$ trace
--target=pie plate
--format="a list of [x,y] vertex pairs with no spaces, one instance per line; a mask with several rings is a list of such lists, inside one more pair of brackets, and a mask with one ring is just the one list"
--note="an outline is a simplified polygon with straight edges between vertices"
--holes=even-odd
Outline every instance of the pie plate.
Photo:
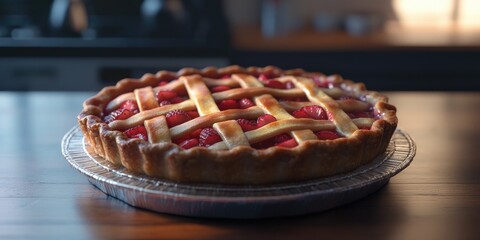
[[317,212],[337,207],[362,198],[376,191],[388,182],[390,178],[402,171],[410,164],[416,154],[416,146],[412,138],[404,131],[397,129],[386,151],[368,164],[348,173],[320,179],[284,184],[245,186],[202,184],[190,184],[178,183],[136,174],[130,172],[123,167],[112,164],[95,153],[86,142],[78,125],[67,132],[62,141],[62,152],[64,156],[71,165],[85,175],[91,183],[105,193],[123,201],[133,206],[163,213],[195,217],[249,219],[299,215]]

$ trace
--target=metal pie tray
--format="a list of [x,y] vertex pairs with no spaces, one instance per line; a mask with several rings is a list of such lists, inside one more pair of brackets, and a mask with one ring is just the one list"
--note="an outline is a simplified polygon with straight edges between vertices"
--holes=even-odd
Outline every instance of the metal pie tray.
[[374,192],[387,183],[389,179],[407,167],[413,159],[416,151],[416,145],[410,136],[405,132],[401,130],[396,131],[386,151],[369,164],[361,167],[349,173],[321,179],[285,184],[254,186],[238,186],[203,184],[181,184],[137,174],[133,174],[121,166],[114,165],[96,154],[84,139],[79,127],[73,127],[64,137],[62,141],[62,153],[71,165],[85,175],[91,183],[105,193],[123,201],[133,206],[163,213],[195,217],[226,218],[244,219],[299,215],[327,210],[362,198]]

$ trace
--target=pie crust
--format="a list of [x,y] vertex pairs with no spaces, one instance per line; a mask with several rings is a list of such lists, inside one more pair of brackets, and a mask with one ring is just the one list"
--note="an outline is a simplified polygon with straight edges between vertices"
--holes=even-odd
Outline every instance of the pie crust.
[[[307,72],[301,69],[283,70],[272,66],[243,68],[238,66],[231,66],[223,68],[210,67],[202,69],[184,68],[177,72],[161,71],[155,74],[146,74],[140,79],[123,79],[114,86],[106,87],[97,94],[84,102],[82,111],[78,116],[78,122],[86,140],[100,156],[115,164],[121,165],[133,172],[176,182],[226,184],[263,184],[284,183],[326,177],[350,171],[371,161],[378,155],[384,152],[397,126],[396,108],[388,103],[388,97],[374,91],[367,91],[363,83],[357,83],[343,79],[337,75],[327,76],[317,72]],[[186,150],[168,140],[169,135],[181,135],[182,131],[194,125],[186,123],[172,128],[157,127],[162,125],[162,116],[144,116],[156,111],[158,104],[150,106],[147,98],[150,93],[145,89],[158,86],[161,81],[181,81],[186,82],[188,93],[192,99],[179,104],[183,107],[196,107],[200,113],[199,119],[214,124],[214,128],[221,131],[222,141],[209,147],[194,147]],[[255,115],[259,111],[278,114],[278,106],[284,107],[289,104],[280,105],[269,93],[260,89],[261,85],[254,82],[260,74],[273,76],[280,81],[293,81],[297,88],[302,90],[310,101],[323,107],[330,113],[329,120],[298,119],[284,113],[278,121],[244,134],[238,134],[238,128],[230,115],[249,113]],[[259,94],[249,96],[255,99],[256,106],[241,110],[227,110],[219,113],[217,108],[208,105],[208,99],[225,97],[225,94],[212,94],[197,85],[202,85],[209,79],[217,79],[228,75],[230,80],[240,82],[241,88],[257,87]],[[136,93],[137,101],[143,101],[144,112],[133,120],[104,122],[104,110],[118,98],[134,91],[147,91]],[[375,116],[370,119],[350,119],[342,109],[338,100],[333,100],[332,95],[346,93],[371,105]],[[291,133],[298,142],[297,146],[289,148],[275,146],[264,149],[257,149],[250,146],[248,141],[259,141],[271,135],[285,132]],[[144,122],[147,128],[157,138],[149,136],[148,141],[136,138],[129,138],[122,132],[126,127],[122,125],[131,122]],[[332,140],[311,139],[311,130],[333,129],[345,136]],[[330,88],[320,88],[311,82],[313,78],[327,79],[334,85]],[[253,88],[247,92],[255,92]]]

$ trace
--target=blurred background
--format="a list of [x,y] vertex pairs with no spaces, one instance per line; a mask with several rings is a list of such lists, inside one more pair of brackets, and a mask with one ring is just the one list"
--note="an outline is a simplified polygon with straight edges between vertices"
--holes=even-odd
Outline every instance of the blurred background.
[[0,0],[0,91],[72,91],[97,90],[126,77],[139,77],[145,73],[166,69],[175,71],[186,66],[201,68],[208,66],[220,67],[235,64],[246,66],[259,66],[274,65],[284,68],[299,68],[331,74],[338,73],[349,79],[365,82],[370,89],[383,90],[457,90],[480,91],[480,0],[242,0],[122,0]]

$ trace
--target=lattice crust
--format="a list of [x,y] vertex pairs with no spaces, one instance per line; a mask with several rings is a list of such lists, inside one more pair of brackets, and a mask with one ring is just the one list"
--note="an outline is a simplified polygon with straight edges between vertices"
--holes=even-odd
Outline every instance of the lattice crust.
[[[335,130],[347,137],[353,134],[359,128],[369,128],[375,119],[369,118],[352,120],[342,109],[342,104],[334,100],[320,88],[315,85],[311,79],[295,76],[286,76],[275,79],[281,82],[291,81],[297,88],[288,90],[267,88],[256,78],[250,75],[240,74],[234,74],[232,78],[216,80],[204,79],[199,75],[195,75],[184,77],[156,89],[158,91],[165,89],[177,89],[183,86],[187,91],[191,99],[180,103],[160,107],[157,102],[153,88],[149,86],[144,88],[136,89],[133,94],[126,94],[115,99],[107,106],[107,110],[114,109],[124,100],[136,99],[141,113],[126,120],[118,120],[108,124],[112,129],[123,130],[146,123],[150,143],[158,143],[161,138],[165,141],[170,142],[170,137],[180,138],[193,131],[208,126],[213,126],[224,140],[210,147],[214,149],[231,149],[238,146],[250,146],[250,143],[256,143],[270,137],[286,132],[290,133],[299,144],[308,140],[317,140],[317,136],[311,130]],[[296,119],[284,108],[294,108],[313,104],[320,105],[331,114],[331,121]],[[161,121],[166,113],[174,109],[191,110],[197,109],[201,117],[172,128],[168,132],[157,128],[168,129],[165,120]],[[244,133],[238,123],[232,120],[245,117],[254,118],[266,113],[273,115],[278,121],[251,132]],[[257,106],[247,109],[238,109],[226,111],[220,111],[215,102],[227,99],[237,99],[242,97],[253,98]],[[295,97],[297,96],[307,96],[309,102],[300,103],[284,102],[283,106],[274,97]],[[345,108],[350,107],[349,111],[357,111],[370,107],[366,102],[355,101],[356,104],[345,104]],[[226,91],[212,94],[208,88],[212,86],[226,86],[239,87]],[[150,127],[155,121],[157,127]],[[336,92],[330,91],[333,96]]]
[[[396,127],[397,121],[395,108],[387,103],[387,98],[379,93],[366,91],[363,84],[344,80],[338,75],[327,77],[319,73],[308,73],[298,69],[286,71],[273,67],[244,69],[236,66],[219,69],[208,68],[201,71],[193,69],[182,69],[179,73],[160,72],[155,75],[147,74],[140,81],[130,80],[122,80],[114,87],[108,87],[84,103],[84,109],[78,119],[88,143],[94,146],[97,153],[114,163],[121,164],[133,171],[176,181],[240,184],[259,184],[302,180],[327,176],[351,170],[371,160],[377,155],[384,151]],[[188,150],[181,150],[172,140],[184,137],[196,130],[212,126],[220,136],[222,140],[206,148],[198,147]],[[101,121],[103,109],[108,112],[118,108],[125,100],[135,100],[140,112],[124,120],[116,120],[106,124]],[[299,145],[291,149],[273,147],[262,150],[254,149],[250,146],[283,133],[288,133]],[[307,105],[319,105],[329,113],[328,120],[317,120],[305,118],[295,118],[289,113]],[[174,104],[160,106],[154,93],[163,90],[186,91],[190,99]],[[187,111],[195,110],[199,113],[198,117],[171,128],[168,126],[165,114],[176,109]],[[253,119],[265,114],[272,114],[277,120],[257,129],[244,132],[236,120],[242,118]],[[230,109],[221,111],[217,105],[220,100],[250,98],[256,105],[245,109]],[[257,77],[261,72],[273,75],[278,82],[294,84],[292,89],[278,89],[265,87]],[[145,126],[149,142],[137,139],[129,139],[121,132],[140,125]],[[326,141],[318,139],[315,132],[323,130],[333,130],[344,136],[340,139]],[[371,117],[351,119],[345,112],[366,111],[373,107],[378,114],[376,118]],[[312,80],[312,76],[327,78],[337,85],[332,88],[320,88]],[[226,91],[211,93],[209,89],[216,86],[228,86],[233,88]],[[306,97],[308,102],[278,101],[277,98],[295,98]],[[363,101],[338,99],[346,94],[353,97],[366,99]],[[158,86],[159,81],[170,80],[168,84]],[[229,78],[217,79],[226,73]]]

